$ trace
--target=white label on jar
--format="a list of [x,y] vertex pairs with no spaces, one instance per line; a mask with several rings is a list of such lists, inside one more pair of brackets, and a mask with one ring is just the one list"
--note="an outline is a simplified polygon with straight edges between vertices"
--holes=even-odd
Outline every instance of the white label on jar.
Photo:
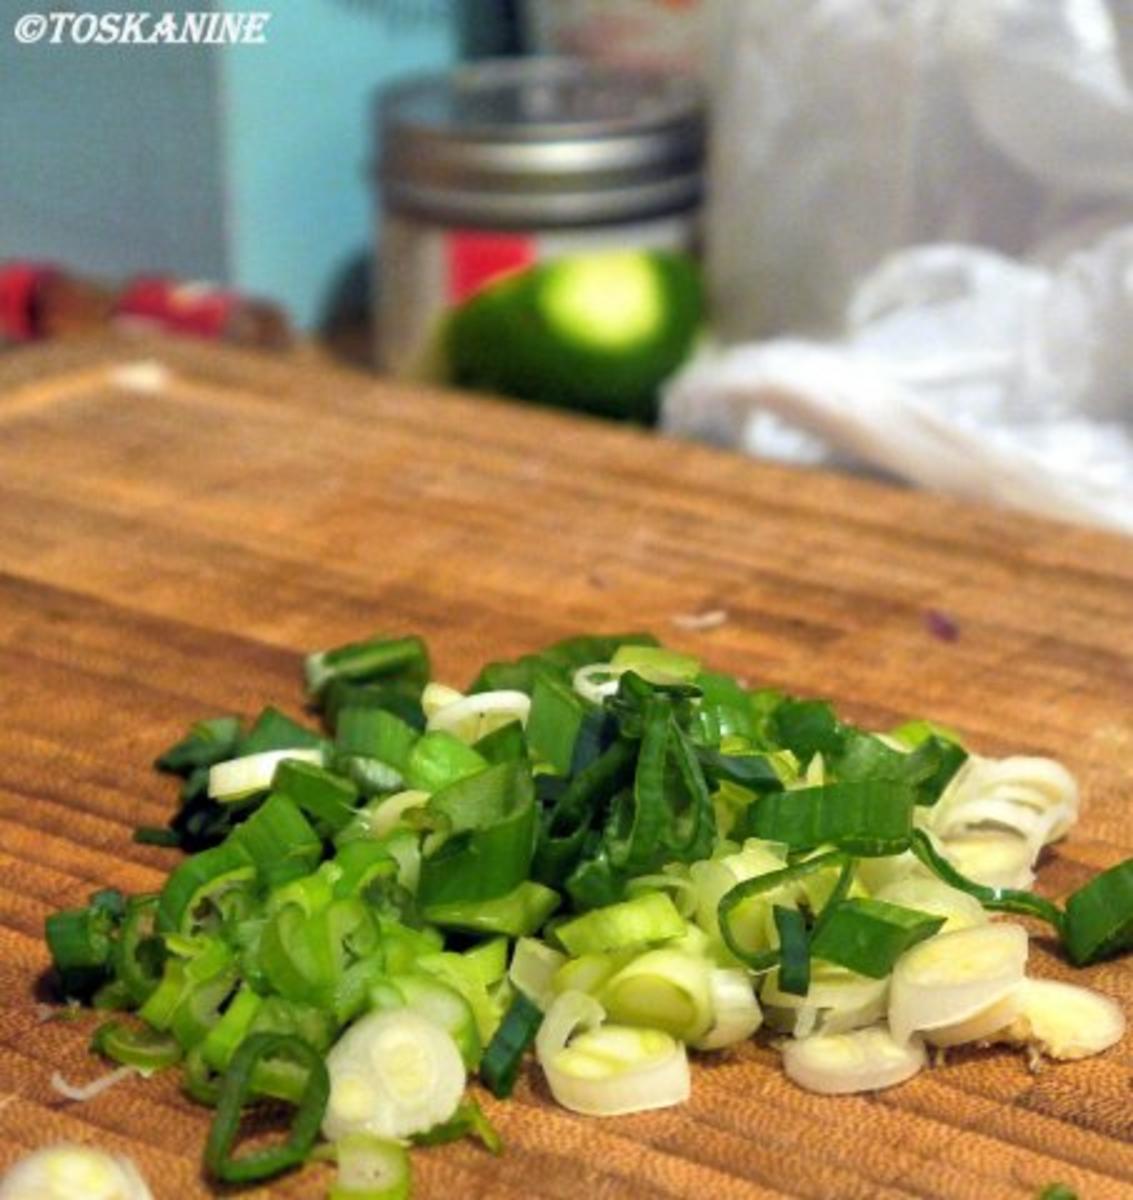
[[688,213],[645,221],[608,226],[517,232],[442,227],[397,214],[387,214],[381,225],[376,278],[379,282],[376,339],[378,364],[397,375],[435,378],[433,344],[443,314],[489,283],[541,261],[613,249],[694,251],[696,238],[696,214]]

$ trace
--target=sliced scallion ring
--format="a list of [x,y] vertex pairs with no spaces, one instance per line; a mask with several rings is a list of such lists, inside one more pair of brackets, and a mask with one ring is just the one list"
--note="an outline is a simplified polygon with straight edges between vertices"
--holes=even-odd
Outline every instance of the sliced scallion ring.
[[478,693],[458,699],[439,708],[428,718],[428,732],[444,732],[452,734],[466,744],[471,745],[505,725],[515,721],[525,726],[531,709],[531,698],[521,691],[499,690]]
[[903,1082],[917,1073],[927,1063],[924,1048],[918,1041],[898,1043],[884,1027],[876,1026],[841,1034],[820,1034],[787,1043],[783,1050],[784,1069],[789,1078],[807,1090],[829,1095],[847,1094],[884,1089]]
[[323,1124],[323,1134],[333,1141],[354,1132],[398,1140],[423,1132],[453,1117],[465,1088],[465,1068],[453,1036],[429,1019],[408,1010],[370,1013],[348,1029],[330,1051],[325,1061],[330,1080],[330,1092]]
[[236,803],[270,788],[277,767],[285,760],[295,760],[323,766],[325,758],[324,751],[316,748],[296,748],[265,751],[218,763],[209,768],[208,781],[208,793],[211,798],[223,803]]

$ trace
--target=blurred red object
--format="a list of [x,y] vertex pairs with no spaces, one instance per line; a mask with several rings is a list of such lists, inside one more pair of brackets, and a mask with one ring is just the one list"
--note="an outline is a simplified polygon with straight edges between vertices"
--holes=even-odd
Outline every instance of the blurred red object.
[[289,322],[282,310],[273,304],[203,283],[186,283],[166,277],[140,277],[117,289],[70,273],[52,264],[19,261],[0,264],[0,339],[22,342],[87,333],[112,325],[225,341],[268,349],[286,348],[292,338]]

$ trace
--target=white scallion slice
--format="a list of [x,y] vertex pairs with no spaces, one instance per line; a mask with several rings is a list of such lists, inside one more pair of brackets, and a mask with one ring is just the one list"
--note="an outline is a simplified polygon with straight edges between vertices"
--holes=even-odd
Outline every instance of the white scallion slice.
[[451,1035],[431,1020],[408,1010],[370,1013],[348,1029],[325,1058],[331,1086],[322,1132],[331,1141],[356,1132],[397,1140],[423,1132],[452,1118],[463,1094],[466,1078],[460,1051]]
[[926,1042],[941,1049],[991,1040],[1016,1019],[1020,1009],[1020,984],[1006,992],[999,998],[966,1018],[952,1023],[921,1031],[921,1035]]
[[421,693],[420,703],[424,714],[427,720],[431,718],[444,708],[463,699],[465,694],[447,685],[435,682],[428,682]]
[[1091,989],[1058,981],[1026,979],[1019,989],[1019,1010],[1014,1020],[1002,1033],[1001,1040],[1031,1046],[1050,1058],[1062,1060],[1079,1059],[1100,1053],[1119,1042],[1125,1033],[1126,1022],[1123,1010],[1114,1000]]
[[269,789],[278,765],[285,760],[298,760],[320,766],[324,765],[324,752],[317,748],[294,748],[260,752],[216,764],[209,769],[208,792],[210,797],[221,802],[235,802]]
[[531,700],[525,693],[511,690],[498,690],[466,696],[440,708],[428,719],[427,727],[430,732],[447,732],[470,745],[505,725],[516,721],[525,726],[530,712]]
[[424,790],[410,789],[395,793],[385,798],[368,813],[368,824],[371,836],[378,838],[383,837],[394,829],[408,810],[426,805],[431,795]]
[[611,1116],[666,1107],[687,1101],[691,1089],[687,1055],[683,1044],[659,1030],[601,1024],[604,1014],[601,1004],[583,993],[568,992],[559,997],[548,1012],[536,1040],[536,1053],[553,1096],[564,1107],[590,1116]]
[[17,1162],[0,1181],[0,1200],[153,1200],[152,1193],[133,1162],[124,1156],[110,1154],[91,1147],[72,1143],[60,1143],[37,1151]]
[[915,1032],[937,1031],[944,1038],[967,1022],[972,1022],[994,1006],[1004,1025],[1011,1021],[1009,998],[1024,978],[1028,946],[1027,932],[1021,925],[995,923],[935,936],[913,947],[898,960],[892,976],[889,1004],[889,1024],[893,1037],[903,1043]]
[[910,850],[900,854],[860,859],[855,872],[858,879],[871,895],[875,895],[883,888],[906,879],[916,877],[933,879],[937,878]]
[[1042,823],[1042,837],[1045,842],[1058,840],[1077,819],[1080,803],[1079,790],[1075,779],[1061,763],[1048,758],[1024,756],[992,759],[972,754],[954,776],[930,815],[932,828],[943,837],[949,836],[948,831],[979,823],[980,806],[995,801],[992,811],[997,821],[1023,822],[1026,811],[1049,818]]
[[606,697],[613,695],[617,692],[621,675],[628,668],[615,666],[608,662],[601,662],[586,665],[576,670],[572,678],[572,687],[583,698],[595,704],[601,704]]
[[599,999],[613,1021],[631,1026],[659,1029],[685,1042],[694,1041],[704,1035],[711,1026],[713,1015],[709,978],[711,966],[706,959],[664,948],[642,953],[615,974],[601,989]]
[[586,992],[567,990],[558,995],[547,1011],[536,1038],[536,1054],[541,1064],[548,1061],[563,1048],[577,1031],[597,1028],[605,1020],[605,1011],[597,1000]]
[[988,923],[991,917],[976,898],[947,884],[935,876],[913,875],[884,885],[873,894],[876,899],[907,908],[944,917],[946,922],[939,932],[944,933]]
[[1025,838],[1011,832],[989,830],[969,833],[938,841],[937,845],[946,858],[963,874],[975,882],[988,886],[1026,890],[1033,883],[1035,850]]
[[847,1094],[884,1089],[906,1081],[926,1064],[924,1047],[916,1040],[903,1044],[896,1041],[884,1027],[876,1026],[843,1034],[820,1034],[787,1043],[783,1049],[784,1069],[789,1078],[807,1090],[828,1095]]
[[717,1050],[736,1044],[752,1036],[761,1027],[763,1015],[755,994],[751,977],[746,971],[735,969],[711,969],[708,980],[712,1011],[712,1025],[705,1034],[692,1043],[698,1050]]
[[549,1087],[557,1102],[572,1111],[593,1116],[615,1116],[673,1106],[688,1101],[691,1091],[689,1067],[684,1045],[666,1033],[653,1029],[606,1025],[599,1029],[582,1033],[544,1067]]
[[763,981],[760,994],[769,1026],[801,1038],[820,1028],[823,1033],[843,1033],[876,1024],[885,1017],[890,980],[869,978],[833,964],[814,959],[809,990],[806,997],[784,992],[778,987],[778,970],[770,972]]

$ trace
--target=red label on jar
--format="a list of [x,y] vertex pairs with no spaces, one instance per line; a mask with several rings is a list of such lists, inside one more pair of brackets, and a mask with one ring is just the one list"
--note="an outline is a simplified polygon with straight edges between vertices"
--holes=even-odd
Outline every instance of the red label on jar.
[[232,293],[222,291],[208,284],[180,282],[163,278],[140,278],[128,285],[117,306],[117,315],[130,321],[157,325],[166,330],[206,338],[221,338],[239,298]]
[[467,299],[488,284],[504,276],[526,268],[535,262],[537,255],[536,239],[527,235],[466,230],[452,232],[446,239],[448,279],[447,284],[447,300],[454,305]]
[[35,295],[38,288],[43,282],[57,274],[56,269],[46,265],[21,262],[0,265],[0,336],[17,341],[26,341],[34,339],[38,332],[35,326]]

